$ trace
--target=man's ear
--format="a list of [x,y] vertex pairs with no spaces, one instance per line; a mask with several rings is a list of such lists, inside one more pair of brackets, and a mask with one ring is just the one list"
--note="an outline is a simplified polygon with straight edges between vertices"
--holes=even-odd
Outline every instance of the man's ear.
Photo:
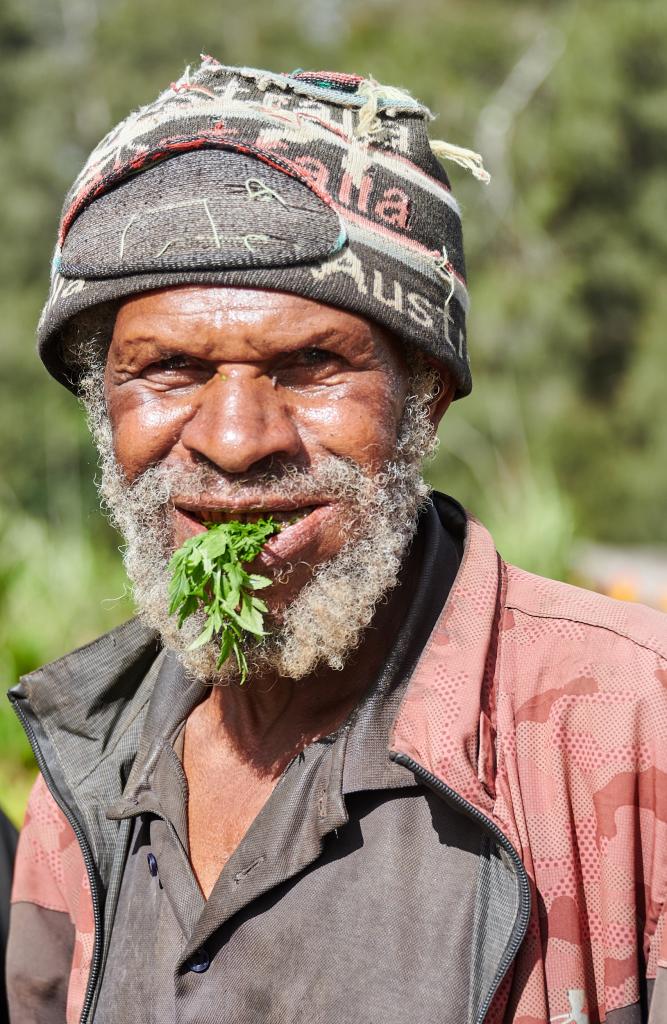
[[430,420],[436,428],[449,407],[454,397],[456,389],[456,385],[453,379],[440,367],[434,364],[432,368],[437,374],[440,384],[438,392],[431,403],[429,411]]

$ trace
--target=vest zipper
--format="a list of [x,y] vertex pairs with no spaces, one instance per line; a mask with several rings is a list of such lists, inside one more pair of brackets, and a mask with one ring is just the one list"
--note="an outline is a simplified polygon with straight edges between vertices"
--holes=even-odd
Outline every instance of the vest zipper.
[[411,771],[432,790],[458,807],[469,816],[483,825],[494,837],[500,846],[505,850],[515,867],[519,883],[519,911],[509,943],[502,956],[491,986],[476,1018],[475,1024],[483,1024],[486,1015],[493,999],[501,983],[518,952],[527,930],[531,909],[531,896],[529,879],[522,861],[509,839],[495,823],[437,777],[407,755],[395,753],[390,758]]
[[92,1003],[101,961],[102,943],[102,915],[97,872],[88,841],[80,824],[59,793],[43,756],[32,724],[17,699],[10,693],[9,698],[28,738],[40,772],[51,795],[70,825],[79,844],[89,880],[94,923],[94,941],[90,972],[79,1024],[86,1024]]

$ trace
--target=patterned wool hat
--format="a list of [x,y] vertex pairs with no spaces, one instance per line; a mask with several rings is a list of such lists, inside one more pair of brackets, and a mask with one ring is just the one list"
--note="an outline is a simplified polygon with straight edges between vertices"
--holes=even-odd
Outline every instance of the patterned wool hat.
[[471,389],[466,340],[467,295],[459,209],[438,157],[449,158],[470,169],[480,180],[489,180],[478,155],[443,142],[430,142],[425,127],[431,113],[405,92],[356,76],[337,73],[296,72],[288,75],[224,66],[209,56],[150,104],[129,116],[97,145],[66,198],[53,264],[50,293],[38,326],[39,353],[50,372],[73,391],[77,381],[61,356],[61,330],[70,318],[91,306],[135,293],[183,283],[218,284],[283,290],[366,315],[445,364],[456,379],[458,397]]

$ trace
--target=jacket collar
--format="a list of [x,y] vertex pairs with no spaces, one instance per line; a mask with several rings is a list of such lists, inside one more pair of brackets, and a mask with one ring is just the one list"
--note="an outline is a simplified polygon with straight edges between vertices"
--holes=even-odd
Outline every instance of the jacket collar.
[[447,601],[418,662],[395,722],[391,738],[391,752],[404,754],[416,761],[484,814],[490,815],[493,807],[495,768],[495,708],[494,673],[497,635],[502,596],[500,561],[489,532],[474,517],[468,516],[463,559]]
[[10,692],[11,697],[28,702],[31,710],[57,748],[59,761],[66,766],[70,783],[75,786],[88,777],[92,769],[110,755],[115,744],[147,705],[163,657],[157,635],[135,618],[94,641],[23,677]]

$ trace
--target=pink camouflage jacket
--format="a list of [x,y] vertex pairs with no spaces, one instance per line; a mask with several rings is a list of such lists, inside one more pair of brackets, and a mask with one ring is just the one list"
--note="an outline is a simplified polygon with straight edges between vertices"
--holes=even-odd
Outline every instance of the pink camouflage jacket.
[[[667,619],[659,613],[534,576],[501,561],[485,528],[469,518],[463,561],[452,591],[415,671],[394,726],[391,748],[394,758],[417,769],[423,778],[482,822],[518,856],[516,925],[488,999],[475,1019],[518,1024],[665,1024],[667,1020],[667,942],[665,934],[667,874]],[[66,1021],[75,1024],[91,1002],[89,980],[95,945],[95,926],[88,870],[71,826],[41,776],[33,790],[20,843],[12,901],[51,912],[49,928],[60,914],[75,935],[67,993]],[[9,984],[15,1004],[40,998],[31,989],[30,954],[20,933],[10,937]],[[14,703],[35,701],[37,673],[14,690]],[[45,999],[44,1021],[52,1021]]]

